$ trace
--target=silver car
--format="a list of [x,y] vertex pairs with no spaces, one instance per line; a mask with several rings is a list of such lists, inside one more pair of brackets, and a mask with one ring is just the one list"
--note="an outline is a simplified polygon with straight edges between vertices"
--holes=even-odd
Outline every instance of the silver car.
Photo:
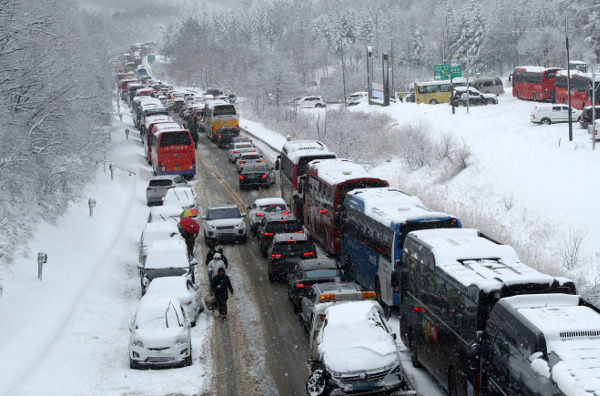
[[232,148],[230,150],[229,148],[228,157],[230,162],[235,163],[239,157],[241,153],[254,152],[256,152],[256,148],[250,143],[234,143]]
[[246,213],[240,211],[236,204],[223,204],[209,207],[205,216],[202,217],[203,222],[205,242],[210,245],[217,243],[220,240],[238,241],[242,243],[246,243],[247,239],[246,225],[244,219]]
[[146,198],[148,206],[155,205],[162,205],[164,197],[169,189],[178,186],[188,186],[187,182],[182,175],[165,175],[161,176],[156,176],[151,179],[146,190]]

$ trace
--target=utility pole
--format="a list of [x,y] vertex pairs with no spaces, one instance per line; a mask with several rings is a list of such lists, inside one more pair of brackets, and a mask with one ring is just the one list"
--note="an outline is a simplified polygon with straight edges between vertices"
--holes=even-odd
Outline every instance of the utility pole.
[[383,87],[384,91],[383,106],[389,106],[390,101],[389,82],[389,67],[388,54],[382,54],[383,76]]
[[568,19],[569,18],[565,17],[565,28],[566,44],[567,66],[567,72],[568,76],[567,80],[568,100],[568,119],[569,137],[569,141],[573,140],[572,120],[571,105],[570,79],[570,66],[569,68],[570,60],[569,50],[568,29]]
[[593,62],[592,67],[592,149],[595,150],[596,136],[596,127],[595,123],[596,119],[595,115],[596,113],[596,91],[595,74],[596,64],[597,63]]
[[372,99],[372,76],[371,72],[372,68],[371,63],[372,65],[372,46],[368,46],[366,47],[367,55],[367,78],[368,84],[367,82],[368,102],[370,106]]

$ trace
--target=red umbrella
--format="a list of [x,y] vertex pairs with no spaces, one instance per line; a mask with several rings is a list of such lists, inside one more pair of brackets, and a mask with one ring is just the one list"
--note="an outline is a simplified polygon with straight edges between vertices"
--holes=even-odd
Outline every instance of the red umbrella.
[[192,234],[198,234],[199,232],[199,225],[196,220],[190,217],[185,217],[181,218],[179,223],[182,229]]

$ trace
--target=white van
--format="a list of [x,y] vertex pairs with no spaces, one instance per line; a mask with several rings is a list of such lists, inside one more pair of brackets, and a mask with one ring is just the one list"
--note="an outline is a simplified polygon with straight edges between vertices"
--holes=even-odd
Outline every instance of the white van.
[[[540,104],[535,107],[530,116],[531,123],[545,124],[548,125],[552,123],[565,122],[569,122],[569,108],[567,105],[557,104]],[[578,122],[581,115],[581,111],[573,108],[571,108],[571,122]]]

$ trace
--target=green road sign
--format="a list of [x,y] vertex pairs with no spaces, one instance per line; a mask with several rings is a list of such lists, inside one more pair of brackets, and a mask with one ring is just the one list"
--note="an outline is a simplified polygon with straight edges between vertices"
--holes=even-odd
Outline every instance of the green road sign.
[[452,70],[452,78],[462,77],[462,65],[455,65],[451,66],[446,64],[440,65],[434,65],[434,80],[450,80],[450,70]]
[[153,63],[155,60],[155,54],[149,54],[147,57],[148,63]]

